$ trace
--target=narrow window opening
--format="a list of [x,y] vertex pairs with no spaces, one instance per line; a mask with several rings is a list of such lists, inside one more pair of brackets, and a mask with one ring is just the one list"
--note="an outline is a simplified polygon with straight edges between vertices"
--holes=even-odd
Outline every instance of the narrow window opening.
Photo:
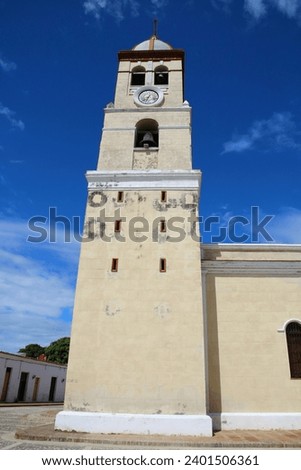
[[167,202],[167,191],[161,191],[161,202]]
[[119,191],[117,195],[117,202],[123,202],[124,198],[124,194],[123,191]]
[[287,325],[286,329],[286,333],[288,353],[290,370],[291,378],[296,379],[301,379],[301,325],[297,322],[292,322]]
[[115,220],[115,224],[114,229],[115,232],[120,232],[121,230],[121,220]]
[[137,66],[139,67],[135,67],[132,71],[131,78],[131,86],[141,86],[145,85],[145,70],[143,67]]
[[169,81],[169,76],[167,67],[163,66],[160,66],[155,69],[155,73],[154,84],[157,85],[168,85]]
[[161,258],[160,261],[160,272],[166,272],[166,260],[165,258]]
[[165,233],[166,231],[166,223],[165,219],[162,219],[160,222],[160,232],[161,232]]
[[118,258],[114,258],[112,259],[111,270],[113,272],[118,272]]
[[134,144],[135,148],[145,148],[147,149],[153,147],[158,149],[159,143],[159,136],[158,123],[151,119],[145,119],[138,122],[136,126],[135,142]]
[[51,402],[53,402],[55,399],[55,394],[57,382],[57,377],[52,377],[51,380],[50,388],[49,392],[49,396],[48,400]]

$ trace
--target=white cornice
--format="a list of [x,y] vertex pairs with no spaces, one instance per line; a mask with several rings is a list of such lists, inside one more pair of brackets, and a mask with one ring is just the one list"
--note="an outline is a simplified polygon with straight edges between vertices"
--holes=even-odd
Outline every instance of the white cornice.
[[217,243],[213,244],[202,244],[201,246],[203,250],[218,251],[226,252],[228,251],[232,251],[248,252],[246,251],[255,252],[253,251],[260,252],[260,251],[267,252],[280,252],[287,251],[294,252],[292,251],[301,252],[301,244],[261,244],[257,243],[257,244],[253,243],[247,244],[223,243],[219,244]]
[[152,107],[146,108],[113,108],[109,107],[104,109],[104,113],[150,113],[155,112],[153,113],[164,112],[191,112],[191,107],[186,105],[185,106],[175,107],[160,107],[150,108]]
[[235,275],[254,275],[285,276],[294,276],[301,277],[301,261],[228,261],[206,261],[202,261],[202,272],[205,274],[223,274],[228,276]]
[[133,170],[129,171],[87,171],[86,176],[88,183],[88,190],[91,191],[99,189],[104,190],[191,190],[195,190],[199,191],[201,179],[201,172],[198,170],[153,170],[144,171]]
[[[117,132],[124,131],[136,131],[136,127],[130,126],[126,127],[103,127],[102,131],[113,131]],[[178,129],[183,129],[190,130],[192,126],[188,125],[168,125],[170,126],[164,125],[166,126],[158,126],[159,131],[160,130],[165,129],[163,130]]]
[[301,277],[301,245],[271,244],[201,244],[202,270],[206,273],[211,273],[229,275],[252,275],[287,276],[289,275]]

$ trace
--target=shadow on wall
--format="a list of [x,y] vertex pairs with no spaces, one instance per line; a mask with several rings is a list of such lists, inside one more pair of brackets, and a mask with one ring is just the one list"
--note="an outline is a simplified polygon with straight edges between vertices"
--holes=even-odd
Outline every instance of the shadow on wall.
[[214,416],[213,423],[215,431],[221,430],[221,422],[222,402],[221,393],[220,370],[219,347],[218,325],[217,312],[216,291],[215,279],[213,275],[207,274],[206,284],[207,294],[206,292],[207,304],[207,320],[208,342],[208,371],[209,393],[209,414]]

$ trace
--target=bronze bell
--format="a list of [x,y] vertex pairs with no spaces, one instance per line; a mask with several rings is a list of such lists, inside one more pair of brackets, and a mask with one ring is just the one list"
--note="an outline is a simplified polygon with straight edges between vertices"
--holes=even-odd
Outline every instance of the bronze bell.
[[152,147],[156,146],[156,143],[154,139],[153,135],[150,131],[146,131],[144,135],[142,140],[140,141],[140,145],[145,148]]

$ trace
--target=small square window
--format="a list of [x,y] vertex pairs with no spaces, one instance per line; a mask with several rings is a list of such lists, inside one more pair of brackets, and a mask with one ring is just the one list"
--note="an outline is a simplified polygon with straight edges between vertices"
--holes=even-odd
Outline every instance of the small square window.
[[165,219],[162,219],[160,222],[160,231],[161,233],[165,233],[166,231],[166,223]]
[[161,191],[161,202],[166,202],[167,200],[167,191]]
[[166,260],[165,258],[161,258],[160,261],[159,268],[160,266],[160,272],[166,272]]
[[123,191],[119,191],[117,195],[117,202],[123,202],[124,198],[124,193]]
[[118,232],[118,234],[121,230],[121,220],[115,220],[114,229],[115,233]]
[[111,270],[113,272],[118,272],[118,258],[114,258],[112,259]]

